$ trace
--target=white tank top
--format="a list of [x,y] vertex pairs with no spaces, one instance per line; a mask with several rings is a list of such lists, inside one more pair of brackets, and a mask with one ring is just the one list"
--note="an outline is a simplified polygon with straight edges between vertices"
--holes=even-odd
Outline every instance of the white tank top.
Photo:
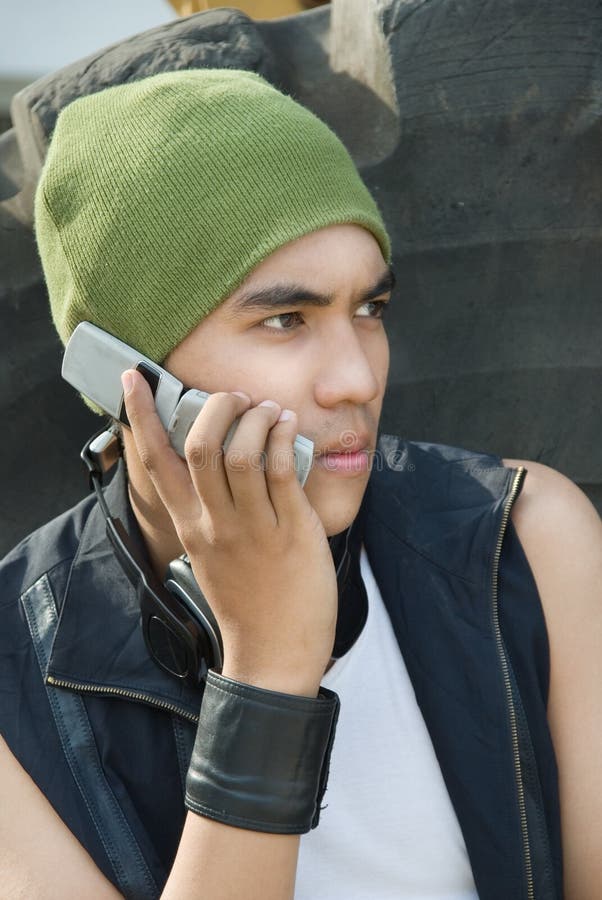
[[340,694],[341,708],[331,760],[329,780],[319,826],[301,838],[295,894],[297,900],[478,900],[464,840],[387,613],[363,546],[360,566],[368,597],[369,613],[365,627],[352,649],[332,666],[321,683]]

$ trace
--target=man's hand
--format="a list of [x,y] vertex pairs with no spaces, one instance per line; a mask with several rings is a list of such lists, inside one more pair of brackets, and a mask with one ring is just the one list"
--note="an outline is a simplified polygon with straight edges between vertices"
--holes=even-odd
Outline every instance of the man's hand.
[[[269,402],[251,408],[248,396],[231,393],[213,393],[199,414],[185,443],[186,463],[174,452],[156,412],[151,392],[139,372],[127,372],[124,382],[126,408],[138,454],[173,522],[180,540],[188,555],[196,578],[218,620],[224,645],[224,675],[267,689],[315,696],[332,651],[337,613],[337,584],[331,553],[323,525],[297,481],[294,468],[293,442],[297,433],[297,416],[280,419],[281,407]],[[221,449],[231,424],[241,418],[226,452]]]

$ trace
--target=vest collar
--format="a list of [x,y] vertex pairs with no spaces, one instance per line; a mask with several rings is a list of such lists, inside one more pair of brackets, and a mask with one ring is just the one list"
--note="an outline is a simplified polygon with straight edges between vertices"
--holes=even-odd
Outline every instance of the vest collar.
[[[140,610],[136,592],[124,574],[106,533],[105,521],[99,506],[95,502],[86,521],[71,568],[64,596],[59,603],[60,615],[46,674],[51,683],[82,691],[113,694],[167,708],[189,719],[197,720],[201,695],[200,690],[163,672],[150,657],[144,641],[140,621]],[[348,534],[344,532],[332,540],[331,547],[339,575],[339,614],[334,652],[335,656],[343,655],[356,640],[365,622],[367,611],[366,594],[360,571],[360,550],[362,538],[362,514],[358,515]],[[119,518],[144,558],[148,558],[141,533],[127,496],[127,484],[124,462],[120,460],[113,478],[105,490],[106,501],[113,517]]]
[[[47,677],[53,683],[85,692],[104,693],[144,702],[178,713],[188,719],[196,722],[200,706],[201,692],[184,681],[179,681],[161,670],[149,656],[140,625],[140,611],[135,591],[125,576],[106,535],[105,521],[99,506],[95,503],[86,521],[71,568],[64,596],[61,600],[59,621],[47,670]],[[136,520],[128,501],[124,463],[120,461],[106,492],[106,500],[113,516],[120,518],[130,536],[146,556],[143,540]]]

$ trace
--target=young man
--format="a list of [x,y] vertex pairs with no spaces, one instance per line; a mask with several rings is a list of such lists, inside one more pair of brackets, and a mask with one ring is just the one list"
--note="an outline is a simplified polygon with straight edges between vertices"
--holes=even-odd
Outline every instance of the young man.
[[[585,496],[564,477],[542,465],[384,437],[377,453],[377,433],[389,362],[383,311],[392,298],[388,239],[377,210],[339,141],[309,113],[249,72],[196,71],[163,75],[78,100],[59,119],[36,200],[36,226],[55,322],[64,342],[83,319],[91,321],[160,363],[185,384],[212,393],[186,440],[186,461],[171,449],[146,382],[137,371],[124,372],[124,460],[104,496],[111,516],[120,518],[157,579],[184,550],[219,623],[225,663],[200,686],[180,682],[157,667],[142,638],[139,602],[106,535],[104,515],[92,497],[27,539],[2,563],[0,873],[11,897],[338,898],[434,897],[449,900],[561,897],[592,900],[602,879],[602,785],[597,764],[602,744],[602,525]],[[295,478],[291,450],[296,433],[312,438],[316,456],[304,490]],[[333,537],[349,532],[349,578],[338,585]],[[222,451],[229,428],[239,419],[232,442]]]

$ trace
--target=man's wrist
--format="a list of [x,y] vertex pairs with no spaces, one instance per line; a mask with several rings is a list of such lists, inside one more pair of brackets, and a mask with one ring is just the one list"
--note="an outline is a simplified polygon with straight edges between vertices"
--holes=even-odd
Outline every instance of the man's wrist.
[[339,703],[337,694],[322,688],[316,698],[273,691],[233,680],[210,670],[207,676],[196,740],[187,777],[186,806],[198,814],[238,827],[281,834],[303,833],[318,825],[322,797],[326,788],[330,757],[338,715]]
[[276,670],[271,671],[267,669],[241,665],[233,666],[224,665],[221,672],[222,676],[241,683],[256,687],[260,689],[293,695],[317,698],[323,673],[318,676],[290,671],[285,672]]

